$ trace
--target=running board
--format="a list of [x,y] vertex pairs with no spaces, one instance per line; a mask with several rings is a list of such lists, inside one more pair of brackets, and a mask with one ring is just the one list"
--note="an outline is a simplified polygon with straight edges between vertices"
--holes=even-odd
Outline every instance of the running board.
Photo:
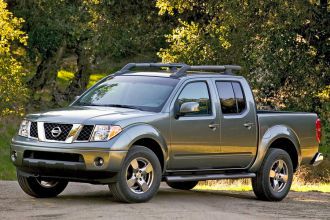
[[175,182],[194,181],[208,180],[227,179],[231,179],[248,178],[252,178],[256,177],[256,174],[254,173],[236,173],[232,174],[226,173],[228,174],[210,174],[192,175],[173,176],[166,176],[166,181],[171,182]]

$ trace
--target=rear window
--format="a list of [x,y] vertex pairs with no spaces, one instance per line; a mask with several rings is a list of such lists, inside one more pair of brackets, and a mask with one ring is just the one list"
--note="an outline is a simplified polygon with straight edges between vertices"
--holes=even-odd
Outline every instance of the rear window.
[[238,114],[244,111],[246,107],[246,103],[244,94],[241,86],[240,83],[236,82],[222,81],[224,82],[216,82],[216,85],[220,100],[221,108],[223,114]]

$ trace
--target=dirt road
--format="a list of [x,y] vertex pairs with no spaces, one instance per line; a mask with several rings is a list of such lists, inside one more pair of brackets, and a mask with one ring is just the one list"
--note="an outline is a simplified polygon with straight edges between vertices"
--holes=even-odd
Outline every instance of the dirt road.
[[114,202],[110,192],[106,186],[95,186],[87,184],[70,183],[66,190],[58,198],[46,199],[36,199],[28,196],[23,193],[16,182],[10,181],[0,181],[0,219],[80,219],[164,219],[201,219],[205,220],[218,219],[277,219],[282,218],[305,219],[330,219],[330,194],[313,192],[311,193],[303,193],[291,192],[285,200],[278,203],[257,201],[252,192],[197,191],[180,191],[169,188],[164,184],[161,188],[156,197],[147,203],[141,204],[125,204]]

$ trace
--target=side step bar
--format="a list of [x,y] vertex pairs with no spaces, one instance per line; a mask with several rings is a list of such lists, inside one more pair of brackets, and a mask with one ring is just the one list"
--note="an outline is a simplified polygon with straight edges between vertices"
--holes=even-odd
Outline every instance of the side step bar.
[[256,174],[254,173],[236,173],[232,174],[226,173],[228,174],[210,174],[192,175],[173,176],[167,176],[165,177],[166,181],[171,182],[175,182],[194,181],[208,180],[227,179],[231,179],[248,178],[252,178],[256,177]]

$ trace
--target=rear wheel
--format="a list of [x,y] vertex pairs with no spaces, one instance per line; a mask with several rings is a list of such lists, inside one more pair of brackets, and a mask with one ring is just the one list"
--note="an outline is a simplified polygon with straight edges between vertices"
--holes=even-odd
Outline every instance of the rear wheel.
[[256,177],[252,179],[252,184],[253,190],[258,199],[269,201],[281,201],[286,197],[290,190],[292,182],[293,176],[293,167],[291,159],[287,152],[283,150],[279,149],[270,149],[265,158],[264,161],[259,170]]
[[154,152],[147,148],[142,146],[133,146],[130,150],[124,162],[120,172],[118,174],[118,181],[109,185],[109,187],[115,199],[119,201],[131,203],[145,202],[151,199],[157,192],[159,188],[162,176],[160,163],[157,157]]
[[198,181],[186,181],[184,182],[167,182],[168,185],[172,188],[182,190],[190,190],[194,188],[198,183]]
[[45,180],[33,177],[26,177],[19,174],[17,174],[18,182],[23,191],[29,195],[38,198],[46,198],[55,197],[62,192],[66,187],[68,183],[67,181],[53,180]]

